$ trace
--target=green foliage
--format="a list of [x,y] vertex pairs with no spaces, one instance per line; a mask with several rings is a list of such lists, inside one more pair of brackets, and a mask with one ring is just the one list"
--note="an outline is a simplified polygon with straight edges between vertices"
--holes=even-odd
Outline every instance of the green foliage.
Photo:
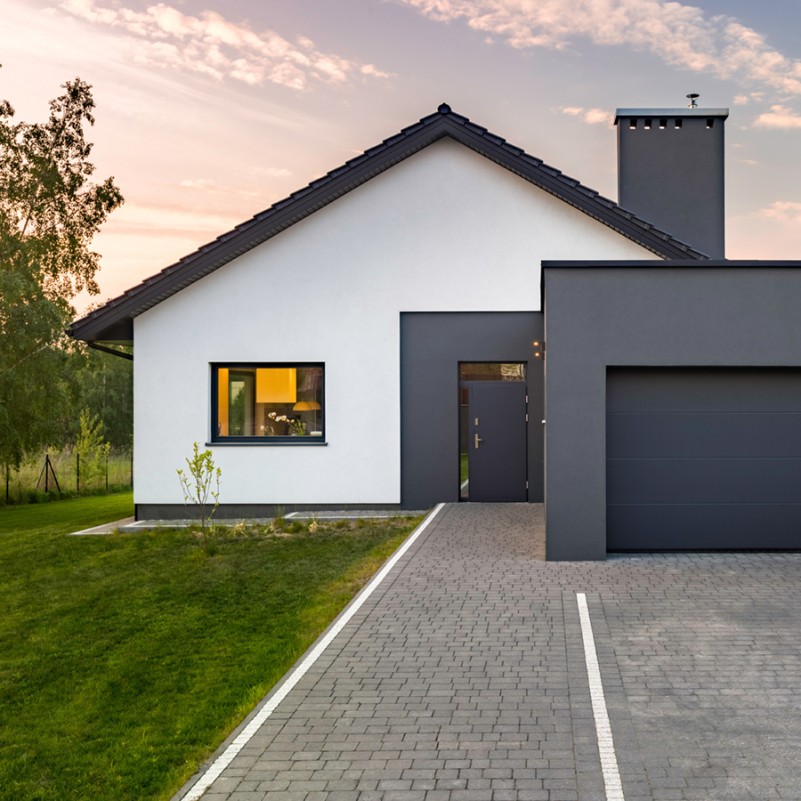
[[77,353],[72,360],[76,383],[76,394],[73,404],[74,408],[87,409],[102,422],[105,439],[111,446],[113,450],[130,450],[132,444],[133,422],[133,363],[128,360],[87,348],[83,348],[79,358]]
[[74,314],[70,301],[79,291],[98,292],[94,277],[99,266],[99,255],[90,249],[91,241],[110,212],[121,204],[122,198],[111,177],[98,184],[92,183],[91,145],[85,140],[84,127],[93,124],[94,103],[89,85],[78,79],[64,84],[64,93],[50,103],[49,119],[42,123],[16,122],[11,104],[0,100],[0,465],[18,466],[24,455],[46,445],[62,444],[70,433],[70,401],[74,394],[74,371],[68,369],[75,347],[67,341],[63,331]]
[[183,493],[185,505],[194,507],[200,518],[201,533],[205,534],[207,526],[210,522],[219,504],[221,472],[220,467],[215,467],[211,450],[200,451],[198,443],[193,442],[193,457],[185,459],[188,469],[188,474],[179,468],[177,472]]
[[0,798],[16,801],[168,801],[304,651],[398,545],[415,521],[375,521],[372,528],[313,534],[227,538],[215,528],[216,554],[211,558],[199,551],[183,531],[68,538],[65,534],[132,514],[131,494],[127,493],[0,510],[0,732]]
[[110,444],[104,440],[104,425],[97,415],[92,415],[88,409],[84,409],[80,415],[80,431],[76,441],[74,451],[80,460],[80,479],[82,488],[91,488],[104,479],[110,450]]
[[[61,333],[67,314],[67,303],[48,299],[32,276],[7,268],[4,260],[0,262],[0,464],[18,466],[24,454],[63,439],[63,421],[69,401],[67,362],[68,356]],[[3,235],[0,221],[0,243]]]
[[94,102],[89,85],[77,78],[63,85],[65,93],[50,102],[50,115],[46,123],[13,122],[14,110],[7,101],[0,102],[0,222],[2,233],[2,259],[4,266],[34,278],[47,299],[71,298],[85,288],[95,295],[99,290],[94,280],[99,264],[99,255],[89,249],[92,239],[110,212],[121,204],[122,198],[111,177],[96,185],[89,181],[95,167],[88,161],[93,146],[85,140],[84,125],[94,125]]

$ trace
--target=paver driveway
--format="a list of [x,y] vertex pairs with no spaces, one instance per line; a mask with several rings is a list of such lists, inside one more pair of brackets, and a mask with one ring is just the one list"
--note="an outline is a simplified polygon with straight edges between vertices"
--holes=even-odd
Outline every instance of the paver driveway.
[[801,799],[801,553],[621,555],[602,563],[545,563],[541,506],[461,504],[446,507],[202,798],[206,801],[356,800],[435,801],[526,799],[599,801],[605,797],[575,593],[586,592],[625,800]]

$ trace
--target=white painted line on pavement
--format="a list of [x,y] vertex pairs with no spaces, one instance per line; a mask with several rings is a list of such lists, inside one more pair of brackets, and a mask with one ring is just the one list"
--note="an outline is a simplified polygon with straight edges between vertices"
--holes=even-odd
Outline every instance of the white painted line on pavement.
[[624,797],[603,688],[591,622],[585,593],[576,593],[579,613],[591,699],[598,743],[601,766],[607,801],[624,801]]
[[197,801],[230,764],[282,701],[308,671],[340,632],[422,533],[423,533],[446,504],[440,502],[406,540],[381,569],[343,612],[324,636],[302,661],[287,677],[265,704],[239,734],[208,768],[180,801]]

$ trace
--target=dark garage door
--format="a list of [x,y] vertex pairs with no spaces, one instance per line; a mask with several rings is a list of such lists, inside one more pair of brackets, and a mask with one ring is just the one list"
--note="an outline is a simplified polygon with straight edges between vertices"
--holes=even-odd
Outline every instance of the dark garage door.
[[736,549],[801,548],[801,369],[691,369],[609,368],[607,376],[607,549]]

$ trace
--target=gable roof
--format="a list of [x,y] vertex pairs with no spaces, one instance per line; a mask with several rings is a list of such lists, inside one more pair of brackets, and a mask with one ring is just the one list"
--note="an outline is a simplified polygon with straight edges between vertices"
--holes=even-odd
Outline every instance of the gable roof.
[[447,104],[441,104],[436,113],[427,116],[282,200],[97,309],[71,325],[67,331],[73,338],[90,341],[133,341],[133,318],[277,234],[377,175],[442,138],[449,137],[576,208],[664,259],[707,259],[706,255],[681,242],[592,190],[452,110]]

